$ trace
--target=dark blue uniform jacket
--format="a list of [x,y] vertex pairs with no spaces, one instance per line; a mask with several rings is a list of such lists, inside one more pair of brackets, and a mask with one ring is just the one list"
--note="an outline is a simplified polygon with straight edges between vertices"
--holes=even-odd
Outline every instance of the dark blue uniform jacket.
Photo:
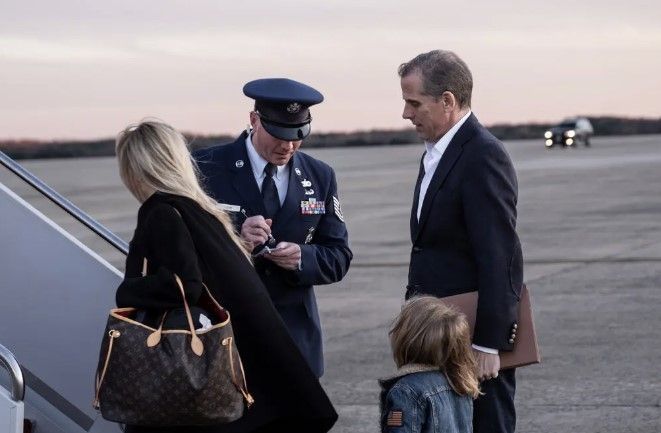
[[[290,174],[288,190],[285,201],[273,222],[272,233],[277,242],[284,241],[300,244],[302,254],[301,271],[284,270],[266,259],[260,258],[255,259],[255,268],[266,286],[276,307],[301,351],[315,373],[320,377],[323,373],[323,358],[321,328],[313,285],[328,284],[340,281],[347,272],[353,255],[348,245],[348,235],[339,203],[335,174],[330,166],[297,150],[290,161]],[[235,142],[202,150],[195,153],[202,176],[202,181],[210,195],[229,209],[238,233],[246,217],[265,214],[262,198],[250,164],[245,141],[247,137],[245,131]],[[324,213],[311,214],[310,208],[303,209],[311,200],[324,203]],[[316,212],[322,212],[318,205]]]

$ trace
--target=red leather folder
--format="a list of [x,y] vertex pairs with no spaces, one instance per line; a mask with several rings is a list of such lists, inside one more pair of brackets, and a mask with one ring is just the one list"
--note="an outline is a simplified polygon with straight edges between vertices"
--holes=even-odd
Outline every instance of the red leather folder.
[[[521,297],[519,305],[519,317],[516,337],[512,351],[500,351],[500,363],[501,369],[511,368],[524,366],[541,362],[535,329],[530,293],[526,285],[524,285],[521,292]],[[474,328],[476,315],[478,296],[478,292],[474,291],[441,298],[447,304],[452,305],[465,314],[470,325],[472,334]]]

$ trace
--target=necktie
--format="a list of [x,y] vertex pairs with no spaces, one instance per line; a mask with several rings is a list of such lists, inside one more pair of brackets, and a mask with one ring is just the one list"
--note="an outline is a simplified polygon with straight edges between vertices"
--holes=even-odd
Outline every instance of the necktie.
[[277,188],[273,176],[276,172],[277,168],[273,163],[267,163],[264,169],[265,176],[262,183],[261,193],[266,211],[266,218],[274,218],[280,208],[280,201]]

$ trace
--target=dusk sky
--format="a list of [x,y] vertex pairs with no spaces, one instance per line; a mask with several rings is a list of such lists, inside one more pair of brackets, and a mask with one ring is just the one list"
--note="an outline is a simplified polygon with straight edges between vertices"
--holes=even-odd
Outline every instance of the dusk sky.
[[0,12],[0,138],[77,139],[114,137],[124,126],[146,117],[157,117],[184,131],[205,134],[227,133],[235,135],[245,128],[252,102],[241,93],[244,82],[262,77],[289,77],[310,84],[325,94],[326,101],[313,109],[313,133],[406,127],[411,124],[401,118],[402,102],[396,67],[419,53],[439,48],[453,50],[467,62],[474,76],[473,110],[483,123],[542,121],[552,122],[573,114],[661,117],[661,1],[488,1],[454,2],[411,0],[407,1],[210,1],[206,0],[58,1],[2,0]]

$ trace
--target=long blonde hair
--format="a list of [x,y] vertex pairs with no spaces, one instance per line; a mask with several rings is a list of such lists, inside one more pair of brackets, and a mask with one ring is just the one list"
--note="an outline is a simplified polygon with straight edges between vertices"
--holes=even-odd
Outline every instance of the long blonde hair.
[[144,202],[153,192],[157,191],[187,197],[195,201],[205,210],[217,218],[246,257],[250,261],[246,246],[236,233],[228,214],[218,207],[218,203],[206,194],[200,185],[198,178],[198,168],[189,151],[184,137],[172,127],[162,122],[154,120],[145,120],[138,124],[129,126],[119,133],[116,142],[116,152],[118,160],[120,177],[129,190],[140,202]]
[[472,353],[469,326],[463,314],[445,304],[438,298],[429,296],[411,298],[404,306],[392,326],[389,333],[395,362],[398,367],[413,363],[433,365],[443,371],[455,392],[475,398],[480,394],[476,362]]

